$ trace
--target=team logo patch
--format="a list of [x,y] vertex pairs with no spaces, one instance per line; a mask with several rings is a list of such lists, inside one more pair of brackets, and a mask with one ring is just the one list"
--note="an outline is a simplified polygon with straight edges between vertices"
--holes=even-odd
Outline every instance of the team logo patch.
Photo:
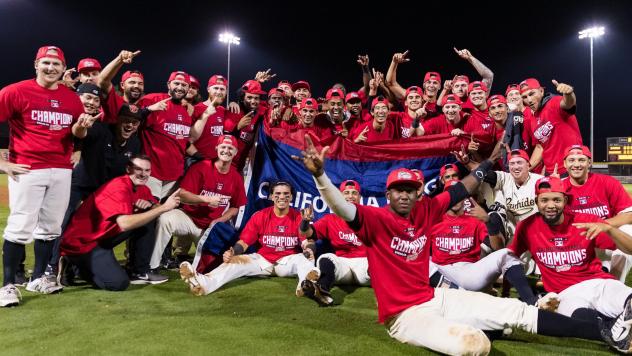
[[218,190],[222,190],[223,186],[223,183],[217,183],[216,188]]
[[60,106],[60,102],[57,100],[51,99],[50,102],[51,107],[54,108],[59,108]]
[[551,240],[556,247],[560,247],[564,246],[565,241],[569,240],[567,239],[569,238],[561,237],[555,237],[550,240],[550,242]]
[[455,234],[460,234],[461,226],[459,225],[453,225],[455,226],[451,226],[452,233]]
[[180,121],[184,120],[183,119],[183,116],[180,114],[177,115],[177,120]]
[[285,232],[287,227],[285,226],[278,226],[278,231],[282,233],[284,233]]
[[129,107],[129,111],[132,113],[136,113],[140,110],[139,109],[136,105],[130,104]]
[[584,205],[588,203],[588,198],[590,197],[583,196],[582,197],[578,197],[578,200],[579,204]]
[[397,178],[400,179],[405,179],[407,180],[412,179],[412,175],[410,173],[403,171],[399,172],[398,171]]

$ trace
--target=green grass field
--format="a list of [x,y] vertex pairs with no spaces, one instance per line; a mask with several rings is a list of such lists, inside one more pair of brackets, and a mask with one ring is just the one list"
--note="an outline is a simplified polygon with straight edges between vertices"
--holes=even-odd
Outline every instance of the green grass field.
[[[0,355],[119,355],[207,354],[212,355],[368,355],[404,355],[433,354],[426,350],[399,343],[389,338],[384,328],[378,324],[375,300],[371,288],[357,288],[353,290],[334,289],[334,296],[341,304],[331,308],[320,308],[310,300],[293,296],[296,280],[279,278],[239,280],[229,284],[215,293],[205,297],[193,297],[175,272],[169,272],[170,282],[155,286],[131,286],[128,291],[116,293],[94,290],[87,286],[67,288],[59,295],[39,295],[23,291],[22,305],[14,308],[0,308]],[[605,355],[611,353],[604,344],[576,339],[548,338],[515,331],[511,337],[493,342],[492,355]],[[8,209],[5,202],[0,202],[0,228],[4,228]],[[27,266],[32,266],[32,245],[27,248]],[[6,189],[6,177],[0,176],[0,189]]]

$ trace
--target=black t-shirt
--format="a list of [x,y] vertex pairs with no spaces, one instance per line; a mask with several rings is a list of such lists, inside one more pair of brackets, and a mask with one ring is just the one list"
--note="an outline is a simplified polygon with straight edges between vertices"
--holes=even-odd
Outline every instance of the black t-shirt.
[[126,166],[129,158],[136,154],[140,153],[140,141],[136,134],[129,138],[123,147],[117,144],[115,135],[116,125],[110,125],[100,122],[96,122],[88,131],[87,135],[82,142],[82,152],[79,164],[74,168],[72,176],[72,185],[87,189],[95,190],[103,184],[115,177],[125,174]]

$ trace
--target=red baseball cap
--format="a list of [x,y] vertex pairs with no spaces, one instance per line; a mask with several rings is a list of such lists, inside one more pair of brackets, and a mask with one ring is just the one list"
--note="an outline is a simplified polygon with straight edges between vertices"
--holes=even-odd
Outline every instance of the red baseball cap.
[[242,89],[244,93],[253,94],[257,94],[262,95],[266,94],[266,92],[262,90],[261,83],[255,80],[248,80],[242,85]]
[[98,60],[91,58],[85,58],[80,60],[77,66],[77,68],[78,72],[95,70],[99,70],[99,72],[102,68],[101,65]]
[[191,75],[189,75],[190,81],[190,85],[195,88],[198,89],[200,88],[200,83],[198,79]]
[[440,168],[439,175],[441,177],[450,169],[454,170],[458,173],[456,174],[460,174],[460,172],[459,167],[455,164],[451,163],[447,163],[449,164],[446,164]]
[[143,77],[142,73],[141,73],[137,71],[131,71],[127,70],[129,71],[124,72],[122,76],[121,81],[123,83],[127,80],[134,77],[144,81],[144,77]]
[[488,99],[487,104],[489,106],[501,103],[506,105],[507,103],[506,99],[503,95],[497,94],[495,95],[493,95]]
[[509,84],[506,89],[505,94],[506,97],[511,91],[518,90],[516,91],[520,92],[520,88],[519,84]]
[[465,84],[469,84],[469,77],[465,75],[457,75],[453,81],[452,82],[453,84],[459,81],[463,81],[467,83]]
[[[566,194],[566,191],[562,182],[560,178],[549,176],[545,177],[541,177],[536,183],[535,188],[535,194],[540,195],[541,193],[554,192],[562,193]],[[545,184],[545,187],[540,186]]]
[[456,104],[460,106],[462,106],[463,103],[462,102],[457,96],[453,94],[449,94],[449,95],[444,96],[441,106],[444,106],[448,104]]
[[340,98],[344,103],[344,94],[342,90],[338,88],[332,88],[328,90],[326,94],[326,100],[328,101],[334,98]]
[[519,149],[515,149],[508,152],[507,157],[507,162],[509,162],[512,158],[519,157],[523,159],[528,163],[530,163],[530,159],[528,154],[525,150]]
[[306,108],[313,109],[317,111],[318,111],[318,101],[313,98],[304,98],[301,102],[299,108],[300,109]]
[[412,171],[408,169],[404,168],[399,168],[390,172],[388,176],[386,184],[386,188],[389,189],[394,185],[399,184],[404,184],[412,186],[416,188],[421,187],[422,183],[417,179],[417,175]]
[[519,83],[520,91],[521,94],[526,91],[533,89],[538,89],[542,88],[538,80],[534,78],[528,78]]
[[453,186],[458,184],[461,181],[458,179],[452,179],[446,182],[445,181],[444,191],[446,191]]
[[417,176],[417,180],[423,184],[424,178],[423,172],[421,170],[417,169],[411,169],[412,172]]
[[342,193],[347,187],[348,186],[352,186],[355,190],[359,192],[361,191],[360,186],[358,182],[354,180],[345,180],[340,184],[339,189]]
[[210,77],[208,81],[207,88],[210,87],[217,85],[222,85],[226,87],[228,86],[228,83],[226,78],[221,75],[217,74],[215,74]]
[[62,50],[58,47],[54,46],[42,46],[37,51],[35,60],[38,60],[45,57],[57,58],[58,59],[64,64],[66,63],[64,54]]
[[386,105],[388,108],[389,102],[386,98],[379,96],[375,98],[374,98],[371,104],[371,109],[373,109],[376,105],[381,103]]
[[412,87],[408,87],[406,90],[404,98],[407,98],[410,93],[410,92],[414,91],[418,93],[419,95],[423,95],[423,91],[420,87],[416,86],[410,86]]
[[471,83],[470,83],[468,87],[468,93],[471,93],[472,91],[479,90],[483,90],[481,91],[486,92],[488,91],[488,89],[485,83],[481,81],[475,81]]
[[170,82],[174,80],[178,80],[186,82],[187,84],[191,84],[190,75],[183,71],[175,71],[171,73],[169,77],[168,82]]
[[[581,154],[586,156],[590,159],[592,159],[592,155],[590,149],[586,146],[577,144],[569,146],[564,150],[565,154],[564,159],[570,155],[573,154]],[[578,152],[572,152],[574,151],[580,151]]]
[[439,73],[437,72],[426,72],[426,73],[424,77],[424,83],[429,80],[432,79],[437,80],[440,84],[441,82],[441,77]]
[[277,87],[279,87],[283,85],[286,85],[290,87],[291,89],[292,85],[288,80],[282,80],[277,83]]
[[304,88],[311,92],[311,88],[310,84],[306,81],[301,80],[291,85],[291,87],[292,91],[296,91],[297,89]]
[[281,95],[281,96],[285,97],[285,91],[284,91],[281,89],[276,87],[271,89],[270,89],[267,95],[270,97],[275,94]]
[[345,102],[356,101],[362,101],[360,94],[357,92],[350,92],[346,95],[345,100]]
[[221,144],[227,144],[231,145],[236,148],[238,148],[238,143],[237,138],[231,135],[225,134],[224,135],[220,135],[217,140],[216,147],[220,145]]

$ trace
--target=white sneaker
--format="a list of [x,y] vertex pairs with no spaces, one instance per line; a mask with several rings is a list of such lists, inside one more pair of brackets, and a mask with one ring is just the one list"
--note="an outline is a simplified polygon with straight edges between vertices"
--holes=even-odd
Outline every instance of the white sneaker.
[[544,296],[539,299],[536,303],[536,307],[540,309],[549,311],[554,312],[556,311],[560,303],[560,299],[558,294],[553,292],[549,292]]
[[189,262],[185,261],[180,264],[179,268],[179,272],[182,280],[184,280],[189,286],[191,293],[197,296],[202,296],[207,294],[197,279],[197,273]]
[[27,284],[26,289],[27,291],[40,293],[45,294],[52,294],[57,293],[63,290],[63,286],[57,283],[57,279],[56,276],[50,276],[42,275],[41,277],[31,281]]
[[20,292],[18,288],[11,284],[8,284],[0,289],[0,307],[6,307],[15,306],[19,305],[20,300],[22,297]]

